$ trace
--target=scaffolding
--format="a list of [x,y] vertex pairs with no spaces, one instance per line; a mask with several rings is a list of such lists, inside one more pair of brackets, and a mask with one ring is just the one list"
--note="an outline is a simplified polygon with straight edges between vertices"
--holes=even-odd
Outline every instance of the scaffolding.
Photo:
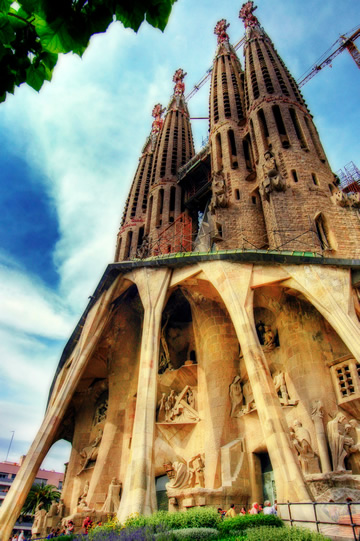
[[339,179],[340,183],[339,187],[343,192],[348,193],[360,193],[360,171],[357,166],[353,162],[349,162],[344,168],[339,170],[336,174]]
[[182,252],[190,252],[192,249],[192,219],[184,212],[172,223],[163,230],[159,235],[158,239],[154,242],[151,250],[154,255],[158,255]]

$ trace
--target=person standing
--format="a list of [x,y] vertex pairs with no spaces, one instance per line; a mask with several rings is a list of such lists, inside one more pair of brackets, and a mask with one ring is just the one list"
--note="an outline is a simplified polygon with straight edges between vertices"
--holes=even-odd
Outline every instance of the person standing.
[[231,505],[228,511],[226,512],[225,517],[229,517],[231,518],[236,516],[236,513],[234,507],[235,509],[235,504],[231,504]]
[[276,512],[275,506],[272,506],[270,501],[268,500],[267,499],[264,503],[264,507],[263,512],[264,515],[277,515],[277,510]]

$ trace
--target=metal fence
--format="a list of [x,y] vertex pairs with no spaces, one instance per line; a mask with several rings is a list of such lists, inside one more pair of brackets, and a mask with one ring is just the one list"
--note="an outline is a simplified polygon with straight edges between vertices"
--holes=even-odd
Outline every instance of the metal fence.
[[351,540],[360,541],[360,502],[337,503],[333,502],[320,503],[316,502],[302,503],[294,503],[288,502],[286,503],[277,504],[278,514],[284,522],[292,526],[300,526],[309,528],[331,538],[335,541],[346,541]]

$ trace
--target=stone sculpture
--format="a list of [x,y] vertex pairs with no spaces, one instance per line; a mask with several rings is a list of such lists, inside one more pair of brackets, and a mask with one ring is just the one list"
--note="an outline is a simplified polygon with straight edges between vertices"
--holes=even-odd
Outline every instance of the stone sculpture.
[[168,369],[173,369],[170,359],[170,355],[168,346],[166,338],[165,331],[169,321],[169,317],[168,315],[165,323],[162,327],[161,330],[160,339],[161,347],[159,367],[159,372],[160,374],[164,372]]
[[290,427],[290,432],[293,443],[297,451],[299,456],[299,460],[302,468],[303,473],[307,474],[310,473],[318,473],[320,472],[318,459],[314,452],[312,448],[310,432],[307,429],[303,427],[301,421],[295,420],[292,427]]
[[87,480],[84,485],[84,486],[83,490],[78,499],[78,507],[85,508],[87,508],[87,501],[86,501],[88,493],[89,487],[89,481]]
[[352,426],[347,423],[346,417],[342,412],[338,412],[332,420],[327,423],[327,430],[328,440],[331,453],[333,467],[333,471],[345,471],[345,458],[349,455],[354,444],[354,440],[350,437],[349,432]]
[[177,396],[174,390],[171,390],[168,396],[166,398],[166,393],[163,393],[158,405],[157,422],[175,423],[188,422],[197,422],[199,419],[198,413],[195,409],[195,397],[193,391],[190,386],[187,385]]
[[165,471],[170,481],[166,486],[167,489],[193,488],[196,487],[205,488],[205,477],[204,472],[205,466],[204,457],[201,453],[191,458],[187,463],[182,460],[171,463],[165,463],[164,466]]
[[273,379],[274,383],[275,389],[278,394],[279,395],[281,404],[286,406],[289,405],[289,397],[286,383],[285,374],[282,370],[279,373],[275,375]]
[[185,85],[183,81],[184,77],[188,74],[182,70],[184,69],[179,68],[175,73],[173,77],[173,82],[175,82],[174,91],[174,95],[176,99],[176,104],[178,108],[180,104],[180,98],[184,96],[185,89]]
[[106,419],[106,417],[108,406],[108,401],[106,398],[96,409],[96,410],[94,418],[94,425],[98,424],[102,422]]
[[231,414],[230,412],[231,417],[237,417],[241,412],[243,408],[244,398],[242,389],[241,384],[241,379],[239,375],[236,375],[233,380],[230,386],[229,391],[231,403]]
[[41,501],[37,506],[35,512],[33,525],[31,530],[32,534],[32,537],[39,537],[42,533],[43,528],[46,517],[46,511],[43,507],[43,503]]
[[91,442],[89,446],[84,447],[80,453],[80,455],[83,459],[81,470],[79,471],[77,475],[81,474],[87,467],[91,461],[96,461],[98,454],[99,448],[102,438],[103,434],[103,430],[99,428],[96,438]]
[[276,191],[278,192],[285,191],[286,185],[284,180],[277,166],[274,154],[271,150],[265,151],[264,158],[265,160],[263,164],[263,168],[264,178],[260,188],[262,195],[268,200],[271,192]]
[[122,483],[120,482],[114,477],[111,482],[108,488],[108,491],[106,499],[101,510],[102,513],[116,513],[119,507],[120,503],[120,492],[122,488]]
[[212,197],[209,206],[209,210],[211,214],[214,214],[216,208],[226,208],[228,201],[227,202],[226,188],[225,181],[223,175],[219,173],[214,173],[212,180]]

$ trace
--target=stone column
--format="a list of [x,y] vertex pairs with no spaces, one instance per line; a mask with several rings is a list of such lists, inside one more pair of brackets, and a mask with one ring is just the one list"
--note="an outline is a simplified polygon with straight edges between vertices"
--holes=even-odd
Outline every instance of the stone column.
[[117,290],[117,280],[112,285],[100,298],[89,313],[78,344],[72,354],[73,360],[65,380],[55,396],[50,403],[41,426],[11,487],[0,509],[0,540],[8,540],[10,535],[38,471],[48,451],[54,442],[60,425],[76,388],[86,367],[88,361],[107,323],[110,312],[108,308]]
[[319,453],[322,473],[331,472],[332,470],[330,462],[327,444],[327,440],[324,427],[323,420],[323,409],[321,401],[316,401],[313,405],[312,418],[314,423]]
[[311,497],[301,471],[294,447],[291,443],[289,429],[278,398],[264,354],[258,340],[253,315],[253,293],[251,289],[252,265],[232,263],[220,261],[214,261],[201,264],[202,269],[220,294],[228,310],[233,322],[243,354],[247,371],[252,388],[258,414],[267,448],[273,468],[279,501],[310,501]]
[[157,390],[157,381],[161,319],[171,274],[171,269],[151,269],[143,268],[132,272],[131,279],[137,286],[144,310],[144,316],[140,358],[140,364],[136,408],[132,437],[131,451],[120,505],[117,518],[122,521],[132,513],[150,514],[156,510],[156,501],[153,459],[153,448],[155,432],[155,421]]

